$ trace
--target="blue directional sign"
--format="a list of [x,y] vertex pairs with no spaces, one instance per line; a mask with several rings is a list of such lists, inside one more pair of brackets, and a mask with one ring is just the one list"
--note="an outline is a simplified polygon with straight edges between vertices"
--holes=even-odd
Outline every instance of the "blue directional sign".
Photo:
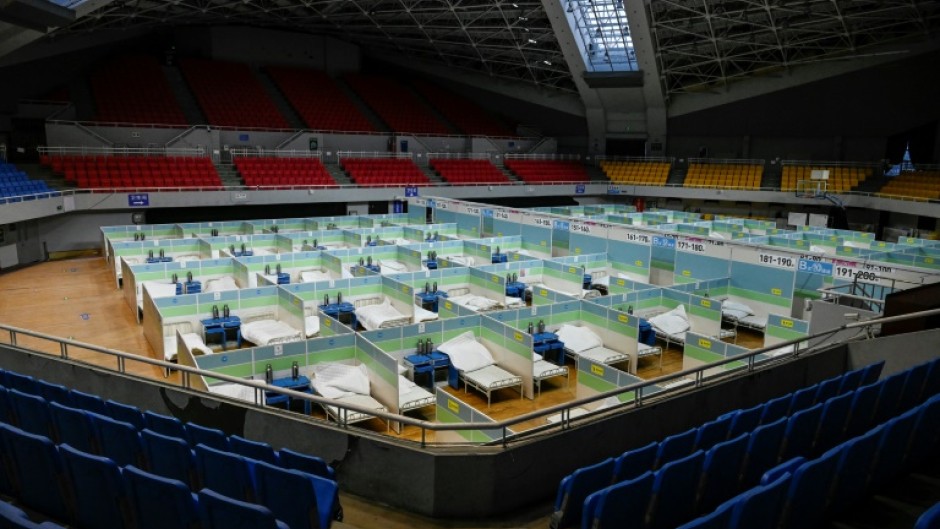
[[575,189],[575,193],[578,194],[584,194],[585,192],[585,185],[583,184],[576,184]]
[[418,197],[419,195],[419,190],[418,186],[406,186],[405,189],[405,196],[408,197]]
[[139,193],[137,194],[128,194],[128,205],[131,207],[140,207],[149,206],[149,193]]
[[832,276],[833,272],[833,264],[825,262],[806,259],[799,259],[798,271],[817,275]]
[[669,248],[675,248],[676,244],[676,240],[671,238],[667,237],[652,236],[652,245],[655,246]]

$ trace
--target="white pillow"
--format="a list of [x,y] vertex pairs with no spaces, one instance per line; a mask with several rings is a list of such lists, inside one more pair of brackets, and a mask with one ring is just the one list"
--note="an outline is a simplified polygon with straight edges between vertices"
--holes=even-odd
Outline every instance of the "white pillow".
[[472,332],[468,331],[460,335],[439,345],[437,350],[448,355],[453,366],[459,370],[464,371],[473,371],[496,363],[489,351],[481,344],[477,342]]
[[722,312],[728,312],[732,311],[735,313],[744,313],[741,317],[746,316],[753,315],[754,313],[751,307],[743,303],[742,303],[729,300],[722,303]]
[[306,337],[312,337],[317,335],[320,331],[320,321],[318,315],[313,315],[309,316],[306,316],[304,320],[305,323]]
[[674,309],[668,312],[650,318],[649,321],[653,326],[665,333],[670,335],[674,335],[690,330],[690,325],[683,305],[679,305]]
[[566,348],[576,354],[598,347],[602,346],[603,342],[601,338],[589,328],[567,324],[563,324],[555,333],[560,341],[564,343]]
[[355,366],[343,364],[321,364],[314,366],[314,375],[317,382],[317,388],[320,389],[324,385],[338,389],[363,395],[370,395],[370,385],[366,369],[363,365]]
[[335,399],[341,398],[353,394],[352,392],[345,391],[322,383],[318,383],[315,379],[311,381],[311,385],[316,392],[318,394],[326,398]]

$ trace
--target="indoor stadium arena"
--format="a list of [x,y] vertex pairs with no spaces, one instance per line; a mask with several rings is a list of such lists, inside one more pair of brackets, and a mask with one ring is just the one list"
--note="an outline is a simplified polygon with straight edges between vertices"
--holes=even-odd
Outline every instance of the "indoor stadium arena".
[[9,0],[0,3],[0,528],[153,529],[940,529],[940,104],[940,2],[930,0]]

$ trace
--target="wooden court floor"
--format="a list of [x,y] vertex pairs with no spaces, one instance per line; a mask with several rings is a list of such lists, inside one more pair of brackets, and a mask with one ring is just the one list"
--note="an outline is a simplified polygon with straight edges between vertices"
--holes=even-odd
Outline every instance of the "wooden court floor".
[[[0,323],[151,358],[157,358],[121,291],[116,288],[110,268],[101,256],[47,262],[0,274]],[[347,525],[363,529],[378,528],[404,528],[547,527],[547,512],[519,513],[519,519],[489,520],[481,525],[478,521],[443,521],[429,519],[399,510],[385,508],[353,496],[343,495]],[[492,406],[488,409],[485,397],[480,392],[447,389],[462,400],[499,420],[569,401],[575,398],[576,370],[569,362],[570,379],[567,385],[558,378],[543,382],[541,395],[537,400],[521,399],[514,389],[501,390],[493,394]],[[664,352],[661,369],[657,359],[642,359],[636,372],[640,377],[649,379],[682,370],[682,350],[671,348]],[[178,384],[178,374],[166,380],[161,369],[131,360],[125,365],[128,373]],[[84,362],[115,368],[115,360],[103,354],[77,348],[70,348],[70,357]],[[58,356],[58,345],[18,334],[16,343]],[[737,344],[752,348],[762,346],[762,336],[745,332],[739,335]],[[420,440],[420,430],[414,426],[401,431],[401,438]],[[367,428],[382,432],[386,431],[385,425],[376,419],[363,424]],[[9,343],[10,334],[0,331],[0,342]],[[522,425],[519,430],[541,425],[544,420]],[[419,417],[433,421],[433,412]],[[434,441],[432,432],[426,440]]]

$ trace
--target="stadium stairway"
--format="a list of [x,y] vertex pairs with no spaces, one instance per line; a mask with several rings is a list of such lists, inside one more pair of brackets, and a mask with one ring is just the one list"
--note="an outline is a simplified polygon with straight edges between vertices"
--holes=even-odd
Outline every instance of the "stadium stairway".
[[16,163],[17,167],[22,171],[26,172],[30,179],[45,181],[47,185],[50,189],[61,190],[75,188],[74,184],[67,182],[62,175],[55,174],[50,167],[35,163]]
[[256,66],[252,66],[251,70],[271,99],[277,109],[287,120],[292,129],[299,130],[305,129],[306,125],[268,74],[260,69]]
[[164,65],[163,69],[170,87],[180,106],[187,121],[191,124],[206,124],[208,121],[200,109],[195,97],[185,80],[179,68],[175,65]]
[[347,185],[352,185],[353,183],[348,174],[347,175],[340,165],[336,163],[332,163],[328,164],[324,163],[324,166],[330,175],[340,186]]
[[88,121],[93,120],[96,113],[96,108],[92,91],[87,78],[83,76],[78,76],[70,82],[68,87],[72,103],[75,107],[75,119],[78,121]]
[[873,174],[873,175],[861,182],[852,190],[856,191],[870,193],[878,193],[891,179],[883,175]]
[[590,182],[600,182],[609,183],[609,179],[605,173],[599,167],[591,165],[585,166],[587,174],[589,178]]
[[346,82],[342,77],[336,77],[335,81],[340,90],[343,91],[356,107],[366,118],[378,132],[391,132],[391,128],[364,102]]
[[666,182],[667,185],[672,185],[683,186],[688,172],[688,162],[683,160],[676,160],[669,174],[669,176]]
[[214,163],[215,166],[223,186],[226,187],[240,187],[244,185],[244,180],[232,164],[226,164]]
[[765,164],[760,185],[761,188],[780,189],[782,181],[782,169],[779,163],[772,163],[768,160]]

